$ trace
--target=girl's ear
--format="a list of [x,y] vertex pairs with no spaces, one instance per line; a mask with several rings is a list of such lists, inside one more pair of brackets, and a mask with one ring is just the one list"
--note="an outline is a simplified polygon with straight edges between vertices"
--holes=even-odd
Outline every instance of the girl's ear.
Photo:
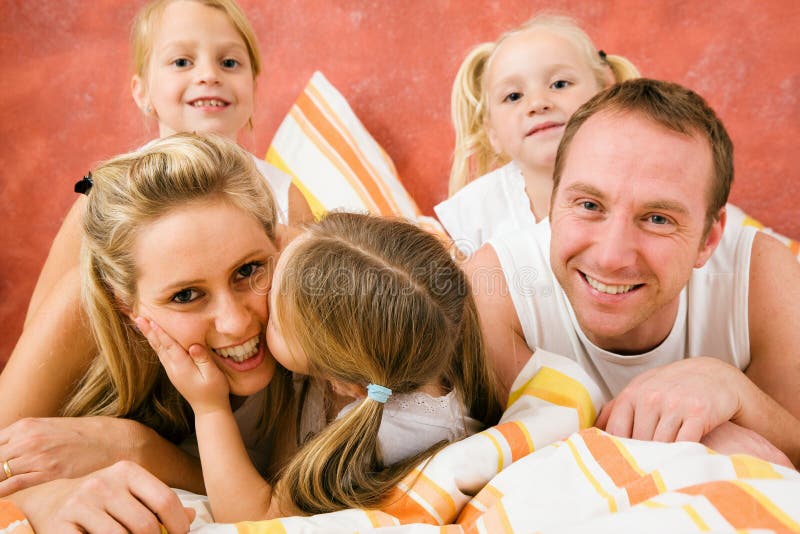
[[614,72],[611,66],[607,64],[603,74],[603,85],[600,90],[603,90],[609,88],[617,82]]
[[503,155],[504,151],[500,143],[496,133],[494,129],[489,125],[488,118],[484,125],[487,137],[494,152],[498,155]]
[[343,382],[335,379],[328,379],[334,392],[340,395],[356,399],[366,397],[366,391],[364,387],[355,384]]
[[142,78],[138,75],[134,75],[131,80],[131,90],[133,98],[137,106],[145,115],[150,115],[151,111],[152,111],[149,102],[149,97],[146,84]]

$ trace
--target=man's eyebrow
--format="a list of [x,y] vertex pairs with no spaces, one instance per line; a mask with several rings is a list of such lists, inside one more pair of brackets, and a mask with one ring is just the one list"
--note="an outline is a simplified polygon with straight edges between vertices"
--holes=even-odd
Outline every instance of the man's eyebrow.
[[657,200],[644,204],[644,208],[648,210],[665,211],[683,214],[688,214],[689,211],[685,204],[677,201],[669,200]]
[[586,194],[590,196],[596,197],[601,199],[606,197],[605,193],[604,193],[596,187],[589,184],[580,182],[575,182],[565,189],[565,191]]

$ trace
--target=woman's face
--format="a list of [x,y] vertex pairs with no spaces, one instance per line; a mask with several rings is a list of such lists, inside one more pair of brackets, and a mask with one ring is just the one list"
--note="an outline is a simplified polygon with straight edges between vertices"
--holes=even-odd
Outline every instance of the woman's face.
[[261,390],[269,383],[274,373],[276,363],[266,344],[265,331],[268,319],[267,299],[278,251],[254,216],[220,198],[181,206],[141,228],[135,241],[134,256],[138,275],[136,287],[137,299],[133,308],[134,313],[151,319],[187,351],[192,344],[201,344],[210,349],[215,362],[229,380],[231,394],[246,396]]

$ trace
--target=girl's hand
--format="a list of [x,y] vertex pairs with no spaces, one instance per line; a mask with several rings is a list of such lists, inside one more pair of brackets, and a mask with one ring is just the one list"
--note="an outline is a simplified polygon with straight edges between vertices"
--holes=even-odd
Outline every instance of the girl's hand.
[[214,362],[206,347],[198,344],[191,345],[188,352],[176,342],[154,322],[143,317],[136,317],[135,321],[136,325],[149,342],[165,369],[170,380],[183,397],[189,402],[196,415],[207,413],[222,409],[230,410],[229,393],[229,385],[226,378]]
[[0,431],[0,462],[7,461],[12,474],[9,479],[0,468],[0,497],[59,478],[76,478],[124,459],[137,459],[141,434],[138,423],[130,420],[99,416],[74,418],[28,418],[19,420]]

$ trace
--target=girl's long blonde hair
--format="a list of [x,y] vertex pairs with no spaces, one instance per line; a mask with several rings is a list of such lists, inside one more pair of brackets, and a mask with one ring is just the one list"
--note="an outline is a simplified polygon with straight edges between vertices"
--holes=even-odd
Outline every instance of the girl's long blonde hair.
[[488,106],[485,75],[487,67],[499,45],[509,37],[528,30],[539,28],[547,29],[571,41],[581,53],[593,71],[600,87],[605,87],[606,69],[610,68],[616,83],[639,77],[639,72],[631,62],[622,56],[612,55],[601,56],[589,37],[571,18],[555,15],[538,15],[513,30],[506,32],[495,42],[482,43],[470,50],[456,74],[451,95],[451,117],[455,132],[455,145],[449,183],[449,196],[452,196],[472,180],[508,162],[505,155],[495,153],[489,141],[485,127],[487,119]]
[[[133,252],[139,229],[181,206],[216,198],[222,199],[253,215],[261,224],[270,240],[275,241],[276,209],[269,186],[257,170],[250,155],[231,141],[212,135],[177,134],[154,142],[144,149],[116,157],[98,166],[92,173],[92,182],[82,223],[83,237],[81,257],[81,271],[83,300],[99,353],[61,414],[67,416],[101,415],[131,418],[144,423],[172,441],[179,441],[192,431],[191,410],[170,382],[156,355],[125,313],[136,303],[138,271]],[[266,433],[289,401],[285,371],[278,371],[270,386],[266,408],[273,417],[266,417]]]
[[[308,359],[312,374],[365,388],[370,382],[390,388],[394,394],[409,393],[439,379],[454,389],[473,417],[488,425],[495,424],[501,412],[495,380],[486,360],[475,304],[468,281],[442,244],[433,236],[409,223],[357,214],[331,213],[310,229],[287,262],[280,280],[275,280],[277,319],[289,342],[296,343]],[[422,458],[432,453],[432,449],[393,465],[384,465],[377,437],[385,405],[365,397],[356,408],[326,428],[300,450],[281,476],[279,494],[304,513],[322,513],[344,508],[373,506]]]

